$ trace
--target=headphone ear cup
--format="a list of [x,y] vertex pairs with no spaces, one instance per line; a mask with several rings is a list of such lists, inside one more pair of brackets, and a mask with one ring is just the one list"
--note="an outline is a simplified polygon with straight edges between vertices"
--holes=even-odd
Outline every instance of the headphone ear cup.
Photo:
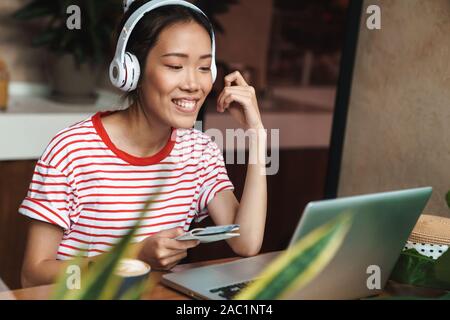
[[131,53],[127,52],[125,54],[125,76],[124,85],[120,88],[124,91],[128,91],[128,92],[133,90],[136,89],[140,75],[140,67],[139,62],[136,56]]
[[211,65],[211,71],[212,79],[213,83],[214,83],[217,77],[217,68],[215,60],[213,58]]

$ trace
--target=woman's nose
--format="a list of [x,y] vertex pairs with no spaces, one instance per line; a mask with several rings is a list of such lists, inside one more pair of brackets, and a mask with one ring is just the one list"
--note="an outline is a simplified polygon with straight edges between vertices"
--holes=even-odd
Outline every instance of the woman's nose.
[[198,78],[195,70],[186,70],[182,85],[182,89],[188,91],[195,91],[199,90],[200,87],[199,80]]

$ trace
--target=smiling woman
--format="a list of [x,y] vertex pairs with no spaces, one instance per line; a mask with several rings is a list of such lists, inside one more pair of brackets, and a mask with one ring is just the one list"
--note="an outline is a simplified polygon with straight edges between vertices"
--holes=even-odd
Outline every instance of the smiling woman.
[[[240,224],[241,236],[226,241],[237,254],[248,256],[257,254],[262,243],[266,213],[266,182],[264,161],[249,164],[243,195],[240,204],[232,191],[234,187],[228,177],[221,151],[212,139],[202,132],[192,128],[200,109],[211,90],[214,78],[214,38],[211,24],[199,9],[184,1],[137,1],[131,4],[119,27],[119,45],[123,39],[122,34],[132,33],[125,43],[126,52],[117,51],[112,64],[113,83],[127,92],[129,106],[123,110],[98,113],[92,117],[59,132],[52,140],[37,163],[28,194],[18,211],[32,219],[22,275],[23,284],[27,286],[53,282],[62,267],[61,260],[72,259],[80,250],[88,260],[106,252],[129,231],[139,218],[147,200],[152,196],[152,206],[145,210],[144,221],[136,234],[134,252],[154,269],[170,269],[186,256],[187,249],[197,246],[198,242],[193,240],[183,241],[174,239],[189,229],[193,221],[199,221],[209,215],[217,225]],[[220,113],[226,110],[245,128],[256,131],[250,146],[255,154],[259,148],[265,148],[266,137],[260,116],[254,90],[237,71],[225,77],[226,86],[218,99],[217,108]],[[116,56],[124,53],[124,63]],[[129,22],[139,15],[137,23]]]

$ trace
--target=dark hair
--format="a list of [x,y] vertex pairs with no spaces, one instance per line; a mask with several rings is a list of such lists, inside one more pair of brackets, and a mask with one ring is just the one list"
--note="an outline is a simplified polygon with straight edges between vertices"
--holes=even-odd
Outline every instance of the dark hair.
[[[127,44],[126,51],[133,53],[137,58],[140,64],[141,72],[137,88],[124,94],[122,99],[130,101],[135,104],[139,99],[140,83],[146,67],[146,59],[150,50],[154,47],[160,34],[165,28],[180,22],[196,22],[206,30],[212,39],[212,27],[208,19],[201,13],[189,8],[178,5],[169,5],[160,7],[145,14],[135,26],[131,34]],[[138,0],[133,2],[120,21],[116,39],[117,40],[123,27],[127,20],[134,12],[149,0]]]

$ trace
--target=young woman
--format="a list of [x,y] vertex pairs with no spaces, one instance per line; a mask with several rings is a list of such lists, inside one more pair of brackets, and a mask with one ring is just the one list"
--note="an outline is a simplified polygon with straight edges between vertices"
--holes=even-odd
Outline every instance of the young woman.
[[[37,163],[29,191],[20,208],[20,213],[32,218],[22,273],[23,286],[33,286],[53,282],[63,266],[62,260],[70,259],[81,249],[88,260],[105,252],[135,224],[147,199],[154,199],[137,233],[135,246],[139,258],[150,264],[153,269],[169,270],[186,256],[186,250],[198,245],[198,241],[181,241],[173,239],[188,230],[193,220],[199,221],[209,214],[216,225],[239,224],[241,236],[227,240],[234,252],[243,256],[250,256],[258,253],[262,244],[266,213],[266,181],[264,160],[249,162],[243,195],[239,203],[235,197],[232,184],[228,178],[221,151],[208,135],[192,128],[200,108],[212,87],[212,32],[210,23],[204,15],[183,5],[167,5],[148,12],[134,28],[126,48],[138,58],[141,71],[137,88],[128,93],[130,107],[119,111],[97,113],[92,117],[59,132],[52,140]],[[254,89],[247,84],[238,71],[225,76],[225,86],[217,101],[217,111],[222,113],[227,110],[244,128],[254,132],[249,148],[252,155],[266,148],[266,139]],[[120,30],[133,12],[148,2],[137,1],[132,4],[122,20]]]

